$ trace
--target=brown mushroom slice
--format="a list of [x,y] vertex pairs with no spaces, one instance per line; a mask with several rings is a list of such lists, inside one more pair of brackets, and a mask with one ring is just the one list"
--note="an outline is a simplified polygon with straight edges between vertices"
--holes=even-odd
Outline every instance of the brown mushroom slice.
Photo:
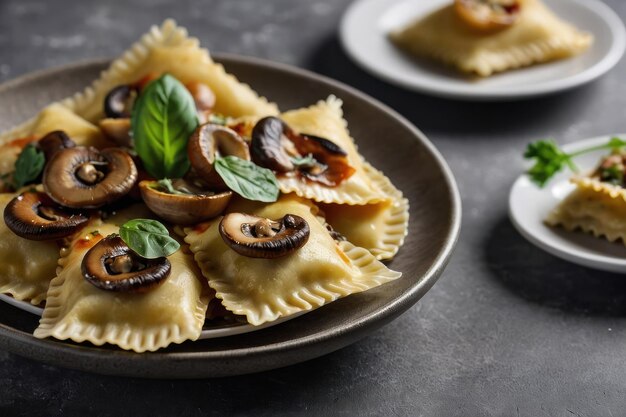
[[119,235],[113,234],[101,240],[86,253],[81,264],[81,271],[85,279],[94,286],[103,290],[121,292],[144,292],[161,284],[169,275],[171,271],[171,265],[168,259],[164,257],[153,259],[143,258],[129,248]]
[[291,160],[291,156],[296,156],[295,151],[290,155],[287,150],[289,149],[288,145],[289,139],[284,135],[288,128],[284,122],[276,117],[270,116],[259,120],[252,130],[252,136],[250,148],[252,159],[255,163],[259,165],[280,173],[286,173],[294,170],[295,166]]
[[43,176],[43,184],[45,192],[57,203],[69,208],[97,208],[117,200],[125,195],[130,191],[136,180],[138,175],[137,169],[130,155],[124,150],[117,148],[110,148],[100,151],[94,148],[77,147],[58,151],[47,164]]
[[11,200],[4,210],[4,220],[7,227],[17,235],[26,239],[39,241],[60,239],[73,235],[87,223],[89,218],[83,214],[70,212],[57,208],[53,201],[44,193],[34,192],[25,192]]
[[257,216],[240,213],[228,213],[221,221],[219,227],[220,234],[226,244],[232,249],[243,256],[269,259],[285,256],[304,246],[309,239],[310,229],[306,220],[298,215],[288,214],[276,221]]
[[251,158],[249,149],[247,144],[240,135],[230,128],[216,124],[207,123],[198,127],[189,139],[188,148],[188,156],[194,171],[207,183],[209,187],[220,190],[229,189],[214,168],[215,159],[219,156],[235,156],[247,160]]
[[59,130],[51,132],[47,134],[39,140],[37,145],[40,150],[44,152],[45,157],[46,161],[50,160],[54,154],[63,149],[72,148],[76,146],[75,142],[63,131]]
[[471,28],[483,32],[491,32],[505,29],[513,25],[519,17],[520,13],[520,4],[519,0],[455,0],[455,11],[459,18]]
[[[168,221],[177,225],[189,225],[199,223],[216,217],[224,211],[232,196],[232,191],[227,191],[216,194],[190,194],[183,192],[173,194],[161,189],[157,181],[142,181],[138,184],[143,199],[148,208],[160,217]],[[195,191],[194,187],[189,186],[189,188]]]
[[107,118],[126,118],[130,117],[130,109],[132,109],[132,103],[137,93],[137,88],[134,86],[123,84],[125,85],[119,85],[110,90],[104,99],[104,112]]
[[131,148],[133,144],[131,136],[131,123],[130,118],[126,117],[127,118],[107,118],[100,120],[98,124],[100,128],[105,135],[119,146]]
[[308,180],[315,181],[330,187],[334,187],[350,177],[355,172],[355,168],[350,165],[348,161],[348,155],[343,149],[330,140],[309,134],[296,134],[292,132],[288,136],[294,144],[299,153],[303,155],[311,156],[316,162],[312,164],[303,164],[298,166],[299,173]]

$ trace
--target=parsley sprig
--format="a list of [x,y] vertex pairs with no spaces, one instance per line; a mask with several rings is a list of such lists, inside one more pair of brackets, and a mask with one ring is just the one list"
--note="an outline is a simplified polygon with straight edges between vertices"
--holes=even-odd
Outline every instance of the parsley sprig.
[[533,182],[542,187],[557,173],[567,167],[576,174],[580,171],[572,159],[583,154],[599,150],[608,149],[616,153],[626,146],[626,141],[614,136],[605,144],[595,146],[570,153],[565,152],[558,146],[554,140],[540,140],[529,144],[524,154],[525,159],[534,160],[534,164],[527,172]]

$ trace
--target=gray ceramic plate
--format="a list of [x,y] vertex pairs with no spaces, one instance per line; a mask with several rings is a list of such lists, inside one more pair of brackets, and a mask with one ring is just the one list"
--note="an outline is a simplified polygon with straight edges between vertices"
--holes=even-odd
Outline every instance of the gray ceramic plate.
[[[260,60],[223,55],[216,58],[231,72],[285,109],[309,105],[332,94],[342,99],[347,120],[361,152],[373,165],[383,170],[410,200],[410,227],[406,242],[389,267],[403,272],[402,278],[364,293],[352,295],[297,318],[261,331],[219,339],[188,342],[152,353],[137,354],[113,348],[34,338],[32,333],[37,324],[37,317],[5,303],[0,303],[0,349],[55,365],[108,374],[148,377],[206,377],[241,374],[277,368],[317,357],[351,344],[398,316],[421,298],[436,281],[450,257],[459,233],[461,212],[459,195],[453,176],[441,156],[421,132],[392,110],[369,97],[345,85],[309,72]],[[35,114],[42,106],[83,89],[106,67],[106,61],[81,63],[24,76],[0,86],[0,130],[6,129]]]

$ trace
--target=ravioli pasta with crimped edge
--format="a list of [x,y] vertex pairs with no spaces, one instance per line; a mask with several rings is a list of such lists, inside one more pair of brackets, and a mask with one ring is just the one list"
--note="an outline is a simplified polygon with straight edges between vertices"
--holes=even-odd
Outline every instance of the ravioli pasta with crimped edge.
[[222,300],[224,307],[236,314],[245,315],[250,323],[257,325],[285,316],[313,309],[344,296],[363,291],[400,277],[400,273],[388,269],[366,250],[355,246],[348,242],[335,242],[314,215],[312,205],[299,198],[286,196],[275,203],[267,205],[241,201],[228,209],[270,218],[279,218],[288,213],[296,214],[306,219],[311,229],[309,242],[292,256],[273,260],[249,258],[238,254],[229,249],[220,236],[217,220],[198,230],[188,229],[186,240],[210,285],[216,292],[216,297]]
[[604,237],[610,241],[616,241],[620,239],[626,243],[626,220],[624,216],[626,209],[626,191],[621,187],[603,182],[593,178],[575,177],[571,180],[577,186],[556,208],[551,211],[546,219],[547,224],[553,226],[561,226],[570,231],[578,229],[598,237]]
[[403,243],[408,231],[409,211],[409,205],[408,201],[383,173],[377,170],[368,163],[363,163],[364,171],[374,183],[389,196],[389,200],[379,203],[356,206],[352,205],[332,204],[319,204],[325,219],[335,231],[339,233],[352,243],[368,250],[379,260],[390,259],[394,257]]
[[[24,300],[36,305],[46,300],[46,295],[50,281],[56,276],[56,270],[59,258],[60,248],[55,241],[34,241],[21,238],[8,229],[4,220],[0,220],[0,277],[0,293],[6,293],[18,300]],[[14,194],[0,194],[0,208],[3,212],[7,204],[14,198]]]
[[4,220],[0,225],[0,257],[11,261],[0,263],[0,291],[22,301],[46,305],[35,337],[114,345],[142,353],[201,337],[203,329],[246,324],[256,326],[323,306],[337,299],[382,285],[402,276],[378,261],[395,257],[408,229],[408,202],[385,175],[369,164],[359,153],[343,116],[341,100],[333,96],[307,107],[279,113],[276,106],[226,72],[181,28],[167,20],[160,29],[155,27],[83,92],[44,108],[36,117],[0,136],[0,201]]
[[199,278],[199,272],[191,256],[180,251],[171,256],[172,273],[162,286],[144,294],[113,293],[99,290],[83,279],[80,262],[92,245],[103,237],[118,231],[116,226],[97,223],[86,228],[73,242],[67,255],[60,260],[61,271],[51,283],[45,308],[39,326],[33,334],[38,338],[54,337],[61,340],[68,339],[78,342],[88,341],[96,345],[108,343],[138,352],[153,351],[173,343],[181,343],[186,340],[195,340],[200,336],[208,303],[208,297]]
[[495,73],[536,64],[570,57],[580,54],[589,48],[593,41],[593,35],[578,30],[572,25],[560,19],[539,0],[519,0],[519,17],[510,27],[485,33],[469,26],[459,17],[453,4],[438,10],[400,30],[390,33],[390,40],[400,48],[415,56],[428,57],[452,66],[463,72],[486,77]]

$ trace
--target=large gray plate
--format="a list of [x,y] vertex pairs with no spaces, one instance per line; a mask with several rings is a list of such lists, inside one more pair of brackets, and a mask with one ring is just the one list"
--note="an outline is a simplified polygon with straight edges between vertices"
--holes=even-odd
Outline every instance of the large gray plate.
[[[410,227],[407,241],[389,267],[403,272],[402,278],[367,292],[350,296],[280,325],[253,333],[219,339],[189,342],[152,353],[137,354],[110,347],[97,347],[54,340],[37,340],[31,334],[37,324],[37,317],[0,302],[0,348],[21,355],[56,365],[107,374],[150,377],[206,377],[250,373],[284,366],[314,358],[336,350],[356,341],[398,316],[421,298],[436,281],[450,257],[459,233],[461,212],[459,194],[452,175],[441,156],[421,132],[392,110],[369,97],[345,85],[309,72],[260,60],[223,55],[216,58],[231,72],[285,109],[307,106],[333,93],[344,101],[345,115],[362,154],[375,166],[383,170],[410,200]],[[107,63],[93,61],[41,72],[21,77],[0,86],[0,130],[6,129],[35,114],[42,106],[80,90],[98,76]]]

